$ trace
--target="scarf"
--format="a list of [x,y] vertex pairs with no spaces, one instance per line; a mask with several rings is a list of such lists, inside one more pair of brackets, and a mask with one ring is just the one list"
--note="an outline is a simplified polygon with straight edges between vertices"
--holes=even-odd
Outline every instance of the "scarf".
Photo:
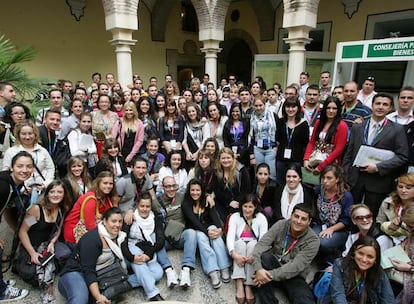
[[255,135],[254,133],[255,138],[251,140],[266,139],[267,139],[269,145],[275,141],[276,127],[276,123],[274,113],[270,111],[266,108],[264,112],[259,115],[258,115],[254,112],[251,117],[251,123],[252,129],[256,130],[260,129],[258,127],[260,121],[264,122],[263,123],[262,132],[266,132],[267,130],[267,136],[264,138],[258,131]]
[[151,237],[151,234],[154,232],[155,228],[155,218],[154,214],[151,210],[147,218],[142,218],[139,214],[137,208],[134,212],[134,221],[130,229],[130,235],[129,233],[130,238],[138,240],[142,240],[147,241],[152,243],[150,244],[154,244],[154,242]]
[[[289,219],[292,213],[294,206],[300,203],[304,203],[304,194],[302,184],[301,186],[300,182],[297,188],[292,190],[287,187],[289,186],[285,185],[284,187],[281,198],[281,213],[284,219]],[[289,194],[293,194],[294,195],[291,202],[289,204]]]
[[126,236],[126,233],[122,231],[119,232],[117,237],[116,240],[116,244],[112,239],[112,237],[108,232],[103,223],[104,222],[100,222],[98,225],[98,231],[101,236],[103,236],[109,247],[112,251],[119,259],[122,267],[126,270],[126,266],[122,252],[120,247],[121,243],[125,240]]
[[0,125],[1,124],[4,126],[5,130],[5,135],[3,145],[1,145],[0,152],[4,152],[8,150],[9,149],[11,145],[11,141],[10,137],[11,133],[11,125],[7,123],[0,121]]

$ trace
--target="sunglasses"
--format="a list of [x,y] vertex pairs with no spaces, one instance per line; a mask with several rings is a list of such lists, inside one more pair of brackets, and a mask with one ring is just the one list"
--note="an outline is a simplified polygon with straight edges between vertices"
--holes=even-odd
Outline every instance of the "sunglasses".
[[372,219],[372,215],[370,214],[366,215],[356,216],[353,218],[357,221],[369,220]]

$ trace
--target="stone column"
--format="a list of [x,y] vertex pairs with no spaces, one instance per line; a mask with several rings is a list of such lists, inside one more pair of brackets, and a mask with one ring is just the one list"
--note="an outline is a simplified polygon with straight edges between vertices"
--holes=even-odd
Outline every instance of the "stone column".
[[110,42],[115,48],[116,57],[117,63],[117,79],[120,83],[122,87],[125,87],[132,82],[132,74],[133,76],[131,55],[132,53],[131,46],[135,45],[136,41],[132,39],[132,30],[120,29],[112,29],[111,31],[114,39],[110,40]]
[[284,4],[283,27],[288,29],[288,37],[284,41],[290,45],[289,54],[288,73],[287,84],[296,83],[298,82],[300,73],[305,70],[306,55],[305,48],[306,44],[310,43],[309,32],[311,29],[316,27],[318,6],[319,4],[319,0],[283,0]]
[[216,88],[217,80],[217,54],[222,50],[219,46],[220,41],[216,40],[205,40],[207,41],[202,41],[204,42],[204,46],[201,50],[205,55],[205,73],[208,73],[210,77],[210,82],[214,83],[214,84]]
[[132,54],[131,46],[136,44],[136,40],[132,39],[132,33],[138,29],[138,21],[137,12],[139,0],[102,0],[105,13],[105,22],[106,30],[111,31],[113,39],[108,42],[115,46],[115,50],[117,63],[117,79],[120,83],[122,87],[125,87],[132,82],[132,65],[131,52]]
[[289,29],[289,33],[288,38],[284,38],[284,41],[290,46],[289,51],[288,73],[287,80],[288,85],[292,83],[298,83],[300,73],[305,71],[306,61],[306,54],[305,45],[310,43],[311,39],[308,38],[309,30],[304,29],[305,31],[296,28],[294,29]]

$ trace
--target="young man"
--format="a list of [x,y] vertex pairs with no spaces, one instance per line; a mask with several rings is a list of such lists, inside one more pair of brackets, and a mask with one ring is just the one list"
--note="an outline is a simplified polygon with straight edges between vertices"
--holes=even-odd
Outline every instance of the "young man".
[[319,238],[310,227],[312,211],[310,207],[302,203],[295,205],[290,219],[281,220],[274,224],[264,236],[259,240],[254,249],[253,254],[253,268],[255,272],[253,279],[258,288],[258,296],[261,303],[278,303],[275,293],[276,286],[282,287],[287,293],[289,301],[299,304],[308,304],[315,303],[314,297],[310,289],[305,280],[307,272],[311,263],[318,251],[320,243]]
[[344,96],[343,94],[344,86],[338,86],[334,87],[334,88],[332,92],[332,96],[336,97],[340,100],[342,105],[344,104]]
[[65,119],[65,118],[69,117],[69,111],[63,107],[63,102],[64,102],[62,90],[55,88],[49,91],[49,93],[50,107],[43,108],[38,111],[36,118],[36,127],[40,127],[44,122],[45,115],[48,110],[52,108],[57,109],[61,112],[61,118]]
[[242,119],[250,119],[251,116],[253,112],[254,111],[252,106],[250,90],[246,87],[242,87],[239,91],[239,95],[240,101],[242,108]]
[[399,93],[397,103],[398,107],[397,110],[387,115],[387,118],[399,124],[403,125],[407,125],[414,120],[413,112],[412,108],[414,103],[414,88],[408,86],[402,88]]
[[320,93],[321,97],[320,99],[322,103],[327,99],[327,97],[331,96],[331,88],[330,84],[331,76],[329,71],[323,71],[320,75]]
[[16,94],[16,93],[13,87],[9,82],[1,81],[0,82],[0,119],[3,119],[5,115],[5,107],[11,102],[15,100]]
[[303,105],[302,110],[304,117],[304,118],[308,123],[310,130],[310,136],[312,133],[312,131],[315,123],[319,116],[320,108],[320,96],[319,87],[316,85],[312,85],[307,88],[306,93],[306,97],[305,102]]
[[310,74],[307,72],[302,72],[300,75],[299,79],[300,89],[299,96],[302,101],[301,100],[301,104],[303,104],[303,102],[306,98],[306,95],[307,89],[309,86],[309,82]]
[[370,76],[366,78],[362,84],[362,88],[359,92],[357,98],[359,100],[366,106],[370,108],[371,108],[373,97],[378,93],[374,91],[375,87],[375,78],[371,76]]
[[46,111],[44,120],[44,124],[38,127],[39,133],[39,144],[43,147],[48,151],[50,156],[53,158],[56,146],[58,135],[61,125],[61,111],[57,108],[52,108]]
[[284,99],[279,99],[276,90],[273,88],[271,88],[267,90],[268,95],[268,99],[266,104],[266,108],[277,115],[277,117],[281,118],[283,116],[282,112],[283,102],[284,104]]
[[[353,126],[351,132],[348,147],[344,156],[343,163],[344,172],[346,173],[355,204],[361,203],[363,199],[365,204],[369,206],[375,218],[377,216],[380,205],[382,201],[394,188],[394,181],[402,172],[408,161],[408,150],[407,139],[403,127],[386,118],[386,116],[392,108],[393,97],[384,93],[379,93],[373,97],[372,108],[372,115],[362,123]],[[379,149],[391,151],[395,154],[392,158],[382,160],[377,163],[369,162],[358,167],[353,165],[359,150],[362,146],[368,146]]]

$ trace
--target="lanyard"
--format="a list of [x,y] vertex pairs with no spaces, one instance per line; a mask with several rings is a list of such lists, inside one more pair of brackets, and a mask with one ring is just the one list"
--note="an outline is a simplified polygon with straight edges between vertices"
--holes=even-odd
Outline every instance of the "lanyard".
[[211,171],[210,176],[208,182],[207,181],[207,172],[204,172],[203,181],[204,185],[205,185],[209,186],[211,183],[213,176],[214,173],[212,172]]
[[213,125],[211,131],[211,135],[212,133],[213,138],[216,138],[216,131],[218,124],[219,121],[218,120],[216,121],[211,121]]
[[346,114],[348,114],[354,110],[358,103],[355,103],[352,107],[348,109],[345,107],[344,107],[343,111],[343,115]]
[[292,140],[293,134],[295,130],[295,126],[292,130],[290,134],[289,133],[289,128],[287,122],[286,124],[286,135],[288,143],[287,142],[287,147],[290,148],[290,145]]
[[[386,117],[385,119],[381,127],[381,128],[378,129],[374,137],[371,142],[371,146],[373,142],[374,143],[379,134],[380,134],[388,123],[388,119]],[[364,128],[364,142],[366,145],[370,145],[368,143],[368,137],[370,121],[367,122]]]
[[[405,122],[404,124],[403,122],[403,125],[407,125],[410,121],[410,116],[408,116]],[[397,114],[395,117],[395,123],[398,123],[398,119],[399,115]],[[402,116],[401,118],[403,118]]]
[[288,233],[286,230],[286,232],[283,248],[282,252],[282,256],[284,256],[288,254],[294,247],[297,244],[298,240],[299,239],[297,239],[291,243],[291,245],[287,248],[288,241],[289,235],[288,237]]
[[55,149],[56,145],[56,136],[53,142],[53,145],[52,142],[51,137],[51,133],[49,128],[47,128],[48,136],[48,145],[49,149],[48,150],[50,155],[52,155]]
[[17,186],[13,180],[11,176],[10,175],[11,182],[12,180],[12,185],[13,189],[16,194],[18,198],[18,201],[20,206],[17,206],[19,210],[23,210],[24,209],[24,205],[23,200],[20,194],[20,190]]
[[364,289],[365,285],[366,271],[363,272],[363,278],[361,282],[360,279],[358,275],[358,273],[355,269],[355,281],[358,294],[361,295]]

